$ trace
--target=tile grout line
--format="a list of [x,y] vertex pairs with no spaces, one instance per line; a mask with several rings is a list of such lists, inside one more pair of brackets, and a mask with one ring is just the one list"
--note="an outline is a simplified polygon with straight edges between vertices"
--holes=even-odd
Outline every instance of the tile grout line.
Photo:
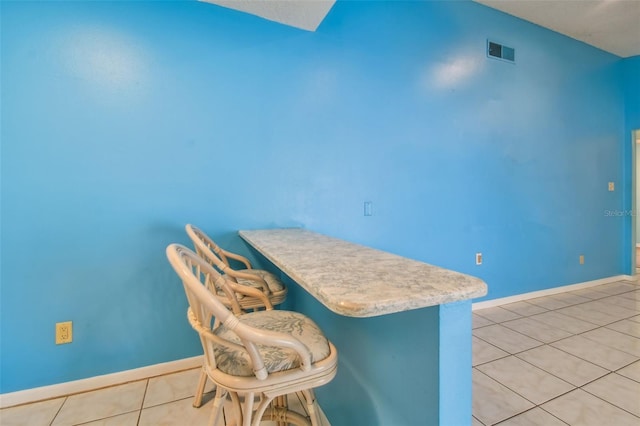
[[[496,378],[478,369],[478,370],[492,379],[503,386],[507,388],[519,396],[530,402],[536,406],[536,407],[559,397],[580,388],[579,386],[574,385],[559,377],[545,370],[530,363],[525,360],[518,357],[514,354],[515,355],[510,355],[527,364],[536,369],[543,371],[543,372],[552,376],[571,386],[571,389],[556,396],[540,404],[537,403],[527,398],[526,397],[510,387],[506,384],[501,382]],[[506,358],[505,356],[501,359]],[[532,407],[531,409],[536,408]]]
[[[594,397],[599,399],[602,401],[620,409],[640,419],[640,417],[633,413],[620,406],[601,397],[588,391],[587,389],[582,388],[587,385],[586,383],[584,386],[579,388]],[[614,372],[610,372],[610,373],[600,378],[601,379],[608,376],[618,373]],[[593,381],[589,383],[587,384],[593,383]]]
[[149,387],[149,379],[147,379],[146,382],[145,390],[144,390],[140,408],[138,413],[138,417],[136,422],[136,426],[138,426],[140,422],[142,411],[144,409],[144,405]]
[[49,424],[49,426],[52,426],[56,418],[60,413],[63,407],[67,401],[69,397],[70,396],[66,396],[65,395],[64,400],[60,406],[51,420]]
[[[587,333],[597,330],[605,329],[605,331],[613,333],[617,333],[636,339],[640,342],[640,338],[612,329],[607,328],[608,324],[606,325],[597,327],[597,328],[583,332],[579,334],[575,334],[581,336]],[[620,349],[609,345],[610,344],[603,343],[593,339],[586,336],[582,336],[586,339],[591,340],[591,341],[607,347],[614,350],[627,354],[636,358],[640,361],[640,355],[630,353],[625,350]],[[615,321],[618,322],[620,321]]]
[[[640,417],[619,406],[587,391],[584,387],[596,381],[615,374],[638,383],[634,380],[618,373],[618,371],[628,367],[633,364],[640,361],[640,357],[636,355],[596,341],[585,336],[583,337],[613,350],[618,350],[637,359],[613,370],[601,366],[574,354],[569,353],[550,344],[589,332],[594,330],[603,329],[607,332],[614,332],[637,339],[637,337],[608,327],[613,324],[627,320],[634,317],[638,314],[616,320],[603,325],[599,324],[595,324],[562,312],[556,311],[572,306],[577,306],[597,301],[604,303],[603,299],[637,291],[636,289],[625,292],[606,296],[554,309],[550,309],[533,304],[532,305],[546,310],[546,312],[554,312],[565,315],[570,318],[596,326],[595,328],[577,333],[573,333],[553,325],[546,324],[531,317],[544,313],[544,312],[528,315],[523,315],[519,312],[512,311],[507,308],[503,309],[521,316],[518,318],[497,322],[490,325],[501,325],[504,327],[531,339],[538,341],[537,339],[515,330],[511,329],[503,324],[511,321],[515,321],[522,318],[529,318],[540,324],[570,333],[570,336],[550,342],[542,342],[542,346],[548,346],[588,363],[604,369],[607,373],[579,386],[574,385],[546,370],[536,366],[521,358],[518,355],[535,348],[532,348],[522,351],[513,354],[507,351],[508,355],[474,366],[472,368],[488,377],[511,391],[515,394],[534,404],[535,406],[493,424],[500,424],[534,409],[539,408],[560,421],[566,424],[564,421],[541,407],[542,405],[575,391],[579,389],[607,404],[617,408],[639,419]],[[571,390],[562,393],[540,404],[531,401],[505,384],[493,377],[477,368],[478,367],[507,357],[513,356],[529,365],[546,373],[572,386]],[[472,329],[472,335],[476,338],[479,339],[487,344],[502,350],[502,349],[483,339],[473,333],[477,329],[489,326],[483,326]],[[618,308],[631,311],[633,310],[614,303],[608,303],[613,309]],[[489,319],[478,313],[482,318]],[[527,303],[527,299],[520,302]],[[482,422],[476,418],[482,425]],[[601,313],[607,314],[606,311]]]
[[551,413],[546,410],[543,409],[540,405],[536,405],[536,406],[530,408],[520,413],[515,414],[512,416],[500,421],[501,422],[491,424],[490,426],[498,426],[518,416],[519,416],[536,409],[536,408],[540,409],[565,424],[568,424]]
[[[577,358],[583,361],[596,366],[604,369],[610,372],[615,372],[620,369],[625,368],[634,363],[640,361],[640,357],[633,354],[620,350],[585,337],[584,338],[607,347],[608,348],[619,351],[634,357],[637,359],[621,367],[616,370],[612,370],[575,354],[570,353],[562,349],[552,345],[554,343],[569,339],[600,328],[606,328],[606,326],[599,326],[599,327],[579,333],[572,333],[572,335],[552,342],[546,343],[541,344],[543,345],[538,346],[514,353],[513,354],[506,351],[477,336],[473,336],[509,354],[509,356],[516,356],[532,349],[538,348],[541,346],[549,346],[553,348],[561,351],[569,355]],[[474,368],[480,365],[484,365],[488,363],[492,362],[496,360],[506,358],[505,356],[484,363],[473,366]],[[532,337],[524,335],[530,338]],[[546,373],[553,374],[548,372]],[[520,357],[517,358],[521,359]]]

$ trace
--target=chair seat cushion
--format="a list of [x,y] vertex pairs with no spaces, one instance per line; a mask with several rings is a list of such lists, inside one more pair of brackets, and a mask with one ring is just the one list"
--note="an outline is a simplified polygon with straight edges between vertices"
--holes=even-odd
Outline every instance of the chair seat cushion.
[[[238,316],[240,322],[255,328],[281,332],[293,336],[302,342],[311,351],[311,363],[325,359],[330,353],[328,341],[320,329],[311,319],[297,312],[273,310],[271,311],[258,311]],[[217,344],[214,350],[218,369],[228,374],[236,376],[250,376],[254,375],[249,355],[246,350]],[[270,373],[293,369],[300,367],[300,360],[296,352],[290,349],[263,345],[257,345],[263,358],[266,369]],[[223,324],[218,327],[214,332],[219,338],[238,344],[242,344],[237,335]]]
[[[276,293],[280,292],[284,289],[284,285],[277,276],[272,273],[265,270],[247,269],[237,271],[247,274],[255,275],[263,279],[266,283],[269,289],[272,293]],[[246,285],[257,288],[261,288],[260,284],[254,281],[247,279],[238,278],[237,280],[239,284]]]

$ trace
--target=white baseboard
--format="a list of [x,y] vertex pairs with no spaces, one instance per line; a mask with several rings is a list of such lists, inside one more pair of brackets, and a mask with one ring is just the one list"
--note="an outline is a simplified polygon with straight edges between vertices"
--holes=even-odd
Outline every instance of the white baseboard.
[[529,299],[551,295],[569,291],[573,291],[600,285],[624,280],[627,281],[637,281],[636,276],[624,275],[620,275],[581,283],[573,284],[537,291],[501,298],[483,301],[472,304],[472,310],[483,309],[521,301]]
[[157,376],[185,370],[202,366],[203,356],[194,356],[196,357],[187,358],[119,372],[105,375],[96,376],[84,379],[8,393],[0,394],[0,408],[5,408],[18,405],[84,392],[149,378]]

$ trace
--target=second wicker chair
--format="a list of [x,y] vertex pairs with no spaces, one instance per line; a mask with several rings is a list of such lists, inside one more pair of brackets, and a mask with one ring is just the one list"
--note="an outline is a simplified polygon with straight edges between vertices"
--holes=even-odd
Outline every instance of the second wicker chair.
[[[259,309],[270,310],[285,300],[287,293],[287,288],[274,274],[265,270],[254,269],[246,257],[228,251],[221,248],[205,233],[191,224],[187,224],[185,229],[194,246],[196,253],[204,260],[223,274],[234,293],[235,298],[230,298],[219,290],[216,296],[228,307],[233,308],[233,304],[237,301],[240,309],[244,312],[254,311]],[[207,380],[207,375],[203,367],[194,399],[193,406],[199,408],[202,404],[202,400]],[[231,267],[229,259],[241,263],[245,268],[236,270]]]

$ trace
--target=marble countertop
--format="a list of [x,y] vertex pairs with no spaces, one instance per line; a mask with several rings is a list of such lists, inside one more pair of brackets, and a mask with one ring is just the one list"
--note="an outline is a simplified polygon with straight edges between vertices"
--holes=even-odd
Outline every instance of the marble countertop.
[[475,277],[324,235],[303,229],[239,230],[241,237],[329,309],[338,314],[351,317],[372,317],[469,299],[486,295],[488,286],[480,279]]

